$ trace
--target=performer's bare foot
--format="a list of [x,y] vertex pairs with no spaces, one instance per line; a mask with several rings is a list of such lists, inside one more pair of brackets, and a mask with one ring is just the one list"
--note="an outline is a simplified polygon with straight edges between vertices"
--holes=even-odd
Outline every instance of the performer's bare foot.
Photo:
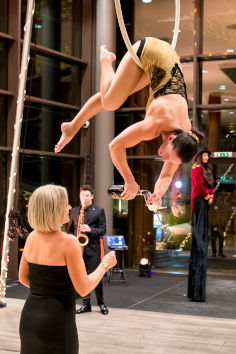
[[66,145],[72,140],[73,136],[72,137],[68,137],[66,134],[66,131],[68,127],[71,124],[69,123],[62,123],[61,127],[62,135],[59,141],[55,146],[54,150],[56,154],[57,153],[61,151],[65,146]]
[[101,63],[105,61],[107,61],[111,63],[115,60],[116,60],[116,55],[114,53],[110,52],[109,53],[105,45],[104,45],[100,47],[100,53],[101,51],[100,59]]

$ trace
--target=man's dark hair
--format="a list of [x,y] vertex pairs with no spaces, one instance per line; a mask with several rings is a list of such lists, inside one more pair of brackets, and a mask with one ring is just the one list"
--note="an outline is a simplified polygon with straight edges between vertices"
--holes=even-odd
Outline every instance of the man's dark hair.
[[[197,154],[198,150],[198,143],[194,137],[185,132],[181,129],[179,129],[172,132],[177,137],[172,141],[173,149],[177,149],[176,153],[179,158],[180,158],[182,163],[187,163],[191,161],[193,157]],[[199,131],[196,127],[192,127],[191,131],[194,133],[199,140],[199,143],[204,137],[204,133]]]
[[94,195],[94,191],[92,187],[89,185],[82,185],[80,188],[80,192],[83,191],[88,191],[93,195]]

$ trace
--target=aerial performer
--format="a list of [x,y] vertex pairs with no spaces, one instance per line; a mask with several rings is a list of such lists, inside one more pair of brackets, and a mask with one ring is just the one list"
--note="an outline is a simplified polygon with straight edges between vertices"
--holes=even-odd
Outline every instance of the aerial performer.
[[147,203],[154,203],[160,207],[162,197],[167,190],[180,163],[188,163],[198,153],[198,143],[203,139],[204,134],[191,125],[188,115],[188,108],[186,87],[178,55],[169,43],[152,37],[148,37],[137,42],[132,46],[142,65],[142,68],[136,64],[129,52],[125,54],[116,72],[113,71],[112,63],[116,58],[115,54],[108,51],[104,44],[100,49],[101,75],[100,92],[91,97],[85,104],[80,111],[70,123],[63,123],[61,127],[62,135],[58,143],[55,147],[55,153],[60,152],[70,141],[83,125],[87,121],[104,109],[110,111],[118,110],[130,95],[149,85],[149,98],[147,103],[145,119],[128,127],[109,144],[110,153],[113,163],[123,177],[125,186],[122,198],[128,200],[134,199],[140,189],[127,163],[126,149],[135,146],[141,142],[154,139],[161,135],[163,140],[158,152],[164,162],[160,175],[155,184],[153,193]]

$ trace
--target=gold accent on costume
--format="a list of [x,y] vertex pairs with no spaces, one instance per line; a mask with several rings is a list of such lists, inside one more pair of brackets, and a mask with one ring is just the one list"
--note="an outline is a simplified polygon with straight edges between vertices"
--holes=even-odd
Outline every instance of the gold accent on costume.
[[211,197],[209,196],[211,195],[207,195],[204,199],[208,201]]
[[[83,205],[81,208],[79,217],[78,222],[77,237],[81,247],[83,254],[84,247],[89,243],[89,239],[87,235],[79,233],[80,231],[80,226],[84,224],[84,211],[85,207]],[[84,242],[83,240],[84,238]]]
[[[175,51],[170,44],[164,41],[151,37],[146,37],[144,46],[141,53],[140,58],[143,70],[146,72],[150,80],[149,95],[148,101],[146,107],[146,112],[152,100],[164,94],[158,95],[158,91],[164,88],[167,83],[173,86],[174,84],[173,75],[173,71],[178,65],[181,77],[182,73],[179,57]],[[185,91],[185,85],[182,77],[180,85],[181,89]]]
[[192,168],[193,169],[195,169],[197,167],[202,167],[200,165],[196,164],[194,164]]
[[188,134],[194,138],[197,142],[198,143],[199,143],[199,139],[196,134],[195,134],[190,130]]

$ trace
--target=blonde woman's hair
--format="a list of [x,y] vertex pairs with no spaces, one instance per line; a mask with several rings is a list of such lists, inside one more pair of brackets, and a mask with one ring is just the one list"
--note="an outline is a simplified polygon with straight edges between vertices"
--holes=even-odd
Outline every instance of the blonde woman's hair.
[[65,212],[68,205],[68,196],[66,188],[51,184],[39,187],[35,190],[30,198],[28,205],[28,219],[30,226],[34,229],[45,233],[49,233],[54,232],[60,230],[61,218],[63,212]]

